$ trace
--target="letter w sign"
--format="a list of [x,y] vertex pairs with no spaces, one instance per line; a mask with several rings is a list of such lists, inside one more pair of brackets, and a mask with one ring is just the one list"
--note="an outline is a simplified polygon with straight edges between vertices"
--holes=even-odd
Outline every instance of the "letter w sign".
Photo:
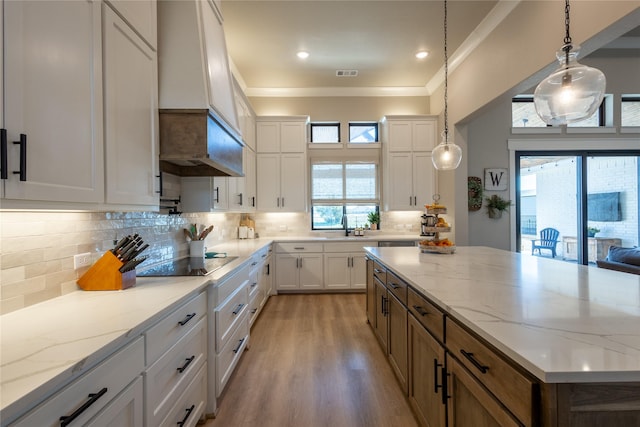
[[507,189],[508,179],[508,170],[501,168],[488,168],[484,170],[484,186],[485,190],[494,191],[501,191]]

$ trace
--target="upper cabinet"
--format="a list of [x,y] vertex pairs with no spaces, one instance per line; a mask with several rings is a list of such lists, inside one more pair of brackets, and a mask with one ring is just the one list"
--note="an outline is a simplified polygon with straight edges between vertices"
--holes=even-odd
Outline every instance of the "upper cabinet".
[[[156,52],[109,7],[105,4],[103,21],[104,25],[104,64],[105,146],[107,175],[106,186],[106,200],[108,204],[138,204],[157,205],[160,200],[156,191],[158,184],[158,124],[157,101],[157,67]],[[153,2],[134,2],[143,5]],[[115,2],[128,4],[132,2]]]
[[[3,127],[6,131],[7,157],[3,159],[4,207],[31,208],[105,209],[157,209],[158,199],[155,189],[157,185],[157,99],[155,41],[155,1],[125,2],[111,2],[122,16],[133,18],[129,23],[100,1],[77,1],[53,0],[45,2],[4,1],[3,25],[4,29]],[[132,22],[140,22],[141,30],[132,27]]]
[[212,0],[161,0],[158,5],[159,103],[161,109],[210,109],[236,132],[240,133],[224,32],[222,17]]
[[6,131],[7,159],[1,159],[7,170],[2,171],[6,199],[65,202],[102,202],[104,198],[103,135],[101,17],[101,2],[60,0],[44,2],[12,1],[3,2],[4,50],[4,119],[3,127]]
[[388,116],[382,119],[382,151],[384,167],[383,194],[384,210],[420,210],[426,204],[431,202],[436,188],[436,174],[431,159],[431,150],[435,147],[437,130],[437,119],[432,116]]
[[307,127],[309,119],[307,116],[292,116],[288,117],[260,117],[256,119],[257,149],[257,153],[305,153],[307,142]]
[[140,1],[136,0],[106,0],[106,3],[110,5],[131,27],[153,50],[157,50],[157,2],[153,0]]

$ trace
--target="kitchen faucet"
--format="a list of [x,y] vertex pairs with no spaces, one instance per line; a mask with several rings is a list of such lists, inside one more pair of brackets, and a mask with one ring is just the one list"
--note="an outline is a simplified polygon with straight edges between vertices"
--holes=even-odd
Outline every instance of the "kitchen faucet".
[[344,226],[345,232],[345,236],[349,236],[348,226],[347,215],[345,214],[342,219],[342,223]]

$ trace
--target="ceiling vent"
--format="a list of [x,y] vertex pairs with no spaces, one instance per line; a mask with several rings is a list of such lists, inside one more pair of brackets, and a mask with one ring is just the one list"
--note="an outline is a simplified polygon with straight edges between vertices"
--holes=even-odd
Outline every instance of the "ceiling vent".
[[336,76],[339,77],[357,77],[358,75],[358,70],[336,70]]

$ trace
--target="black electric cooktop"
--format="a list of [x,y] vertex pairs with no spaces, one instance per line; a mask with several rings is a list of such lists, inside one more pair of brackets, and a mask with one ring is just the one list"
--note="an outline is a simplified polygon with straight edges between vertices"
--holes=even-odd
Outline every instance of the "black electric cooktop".
[[178,276],[205,276],[221,268],[228,263],[236,259],[236,256],[226,256],[228,257],[207,258],[191,257],[179,259],[159,264],[143,270],[137,271],[136,275],[140,277]]

